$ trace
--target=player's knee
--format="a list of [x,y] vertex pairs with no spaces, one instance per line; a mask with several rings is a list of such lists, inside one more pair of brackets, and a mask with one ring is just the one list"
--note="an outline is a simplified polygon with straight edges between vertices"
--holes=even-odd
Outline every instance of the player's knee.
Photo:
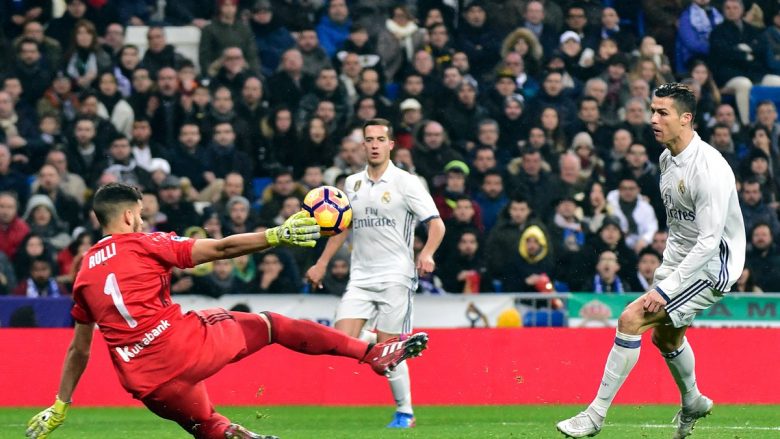
[[630,334],[638,333],[643,323],[643,316],[634,307],[630,306],[624,309],[621,314],[618,321],[618,330],[623,333]]

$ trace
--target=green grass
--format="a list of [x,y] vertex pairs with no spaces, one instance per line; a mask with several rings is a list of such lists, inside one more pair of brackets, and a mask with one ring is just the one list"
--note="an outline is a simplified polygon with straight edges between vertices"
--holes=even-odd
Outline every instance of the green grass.
[[[475,407],[453,406],[416,407],[418,426],[410,431],[393,431],[383,428],[393,412],[389,407],[277,407],[224,407],[219,410],[231,419],[257,432],[279,435],[282,439],[399,438],[451,439],[468,438],[560,438],[554,426],[558,420],[576,414],[582,406],[485,406]],[[84,408],[74,407],[70,412],[66,423],[52,435],[52,439],[135,438],[158,439],[191,437],[171,422],[162,420],[142,408]],[[716,405],[713,414],[698,424],[692,439],[747,439],[780,438],[780,406],[740,406]],[[678,409],[672,406],[631,406],[619,405],[611,409],[609,419],[599,438],[670,438],[674,430],[671,420]],[[22,438],[26,420],[39,410],[29,408],[0,409],[0,438]]]

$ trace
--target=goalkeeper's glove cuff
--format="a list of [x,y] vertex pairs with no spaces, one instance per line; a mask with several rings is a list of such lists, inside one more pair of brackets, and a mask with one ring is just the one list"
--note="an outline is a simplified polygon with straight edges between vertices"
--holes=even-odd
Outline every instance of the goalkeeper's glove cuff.
[[60,399],[59,395],[57,395],[55,399],[54,408],[54,410],[58,413],[65,415],[69,408],[72,402],[73,401],[67,401],[67,402]]

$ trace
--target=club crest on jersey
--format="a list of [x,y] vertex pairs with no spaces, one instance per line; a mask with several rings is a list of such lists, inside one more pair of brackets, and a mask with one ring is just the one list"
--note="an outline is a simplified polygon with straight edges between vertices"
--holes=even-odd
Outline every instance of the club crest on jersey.
[[686,190],[683,180],[680,180],[678,184],[678,190],[681,195],[684,195]]
[[361,180],[357,180],[354,185],[353,190],[355,192],[356,192],[360,189],[362,182]]
[[387,192],[384,192],[381,198],[381,202],[384,204],[388,204],[391,200],[391,198],[390,193],[386,191]]

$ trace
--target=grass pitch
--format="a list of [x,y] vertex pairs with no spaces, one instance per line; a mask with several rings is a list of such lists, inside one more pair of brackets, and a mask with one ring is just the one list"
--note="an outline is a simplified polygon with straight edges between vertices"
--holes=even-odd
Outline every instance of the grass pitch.
[[[281,439],[344,438],[378,439],[391,438],[459,439],[514,438],[562,438],[555,428],[555,423],[580,411],[582,406],[424,406],[416,407],[417,427],[409,431],[389,430],[383,427],[392,417],[392,407],[313,407],[305,406],[221,407],[220,412],[237,422],[258,433],[278,435]],[[172,422],[162,420],[143,408],[90,408],[72,407],[65,424],[52,434],[51,439],[141,438],[148,439],[191,438]],[[780,406],[716,405],[712,415],[698,423],[692,439],[747,439],[780,438]],[[607,423],[598,438],[671,438],[674,431],[671,421],[677,410],[676,406],[654,406],[619,405],[612,408]],[[40,409],[27,408],[2,408],[0,412],[0,438],[23,438],[26,421]]]

